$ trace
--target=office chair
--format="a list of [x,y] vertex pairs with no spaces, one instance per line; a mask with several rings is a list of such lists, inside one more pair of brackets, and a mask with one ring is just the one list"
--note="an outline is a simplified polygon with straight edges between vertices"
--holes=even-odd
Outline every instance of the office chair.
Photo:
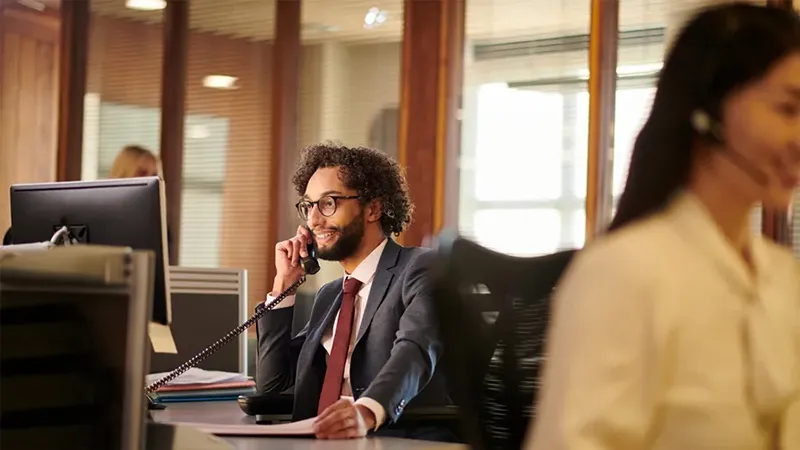
[[521,448],[530,423],[535,414],[534,405],[537,394],[550,312],[551,293],[576,251],[570,250],[539,257],[514,257],[492,251],[450,232],[446,232],[438,237],[438,258],[433,270],[437,317],[445,348],[443,362],[452,396],[459,410],[462,438],[475,450],[503,449],[510,450]]

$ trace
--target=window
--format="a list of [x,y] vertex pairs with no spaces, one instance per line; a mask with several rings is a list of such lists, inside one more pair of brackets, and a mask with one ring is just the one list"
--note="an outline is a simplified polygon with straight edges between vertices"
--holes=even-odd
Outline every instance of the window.
[[[473,183],[472,192],[462,194],[462,203],[471,214],[471,218],[460,222],[461,232],[487,247],[501,252],[523,256],[541,255],[567,248],[580,248],[585,242],[585,206],[587,179],[589,97],[585,82],[578,79],[557,84],[512,87],[505,83],[483,84],[477,88],[475,153],[473,158],[463,158],[461,170]],[[617,94],[617,113],[615,123],[615,149],[613,169],[613,193],[615,200],[623,190],[634,141],[649,112],[654,92],[652,77],[633,83],[623,83]]]
[[[180,231],[180,265],[190,267],[219,267],[219,255],[220,226],[222,211],[222,197],[226,163],[226,151],[229,132],[227,118],[195,114],[189,114],[185,120],[186,135],[184,145],[182,205]],[[83,179],[106,178],[119,151],[128,144],[140,145],[158,154],[160,141],[160,109],[120,104],[102,101],[96,94],[88,94],[85,107],[86,113],[83,159]]]
[[562,248],[572,247],[579,236],[574,236],[574,210],[581,210],[584,202],[575,195],[570,181],[577,175],[569,168],[574,166],[571,154],[575,151],[574,144],[564,131],[573,124],[569,117],[574,116],[574,96],[551,89],[540,90],[512,88],[505,83],[489,83],[478,87],[475,158],[469,165],[473,169],[474,189],[470,192],[473,212],[469,223],[462,223],[462,232],[473,237],[484,246],[501,252],[523,256],[550,253]]

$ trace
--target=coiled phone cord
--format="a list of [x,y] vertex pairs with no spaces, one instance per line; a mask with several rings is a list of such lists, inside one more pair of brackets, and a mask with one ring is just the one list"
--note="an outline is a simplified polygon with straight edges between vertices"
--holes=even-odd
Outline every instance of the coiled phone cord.
[[236,338],[259,319],[276,306],[288,296],[294,293],[300,285],[306,281],[306,275],[303,275],[300,279],[287,288],[272,301],[262,307],[257,307],[254,315],[221,338],[159,380],[145,387],[145,392],[149,398],[151,393],[159,389],[198,364],[224,346]]

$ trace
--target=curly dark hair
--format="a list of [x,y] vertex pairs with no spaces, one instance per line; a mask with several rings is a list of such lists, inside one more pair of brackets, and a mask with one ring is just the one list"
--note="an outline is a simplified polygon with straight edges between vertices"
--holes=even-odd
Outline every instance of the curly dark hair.
[[387,236],[391,234],[398,235],[405,230],[412,221],[414,206],[410,198],[408,187],[403,170],[395,160],[381,151],[364,147],[349,147],[333,142],[324,142],[306,147],[302,152],[298,165],[292,179],[295,188],[299,196],[304,196],[310,178],[319,168],[341,167],[340,176],[343,183],[349,188],[356,190],[361,198],[361,203],[366,204],[376,199],[382,202],[382,214],[380,220],[383,231]]

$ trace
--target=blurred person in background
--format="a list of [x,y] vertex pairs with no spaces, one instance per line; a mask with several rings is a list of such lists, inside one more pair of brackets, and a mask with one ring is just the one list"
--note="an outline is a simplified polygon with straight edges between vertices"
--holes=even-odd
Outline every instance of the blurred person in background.
[[543,381],[535,422],[526,442],[527,450],[752,449],[800,449],[800,265],[788,249],[751,232],[749,216],[757,203],[771,209],[788,210],[800,178],[800,20],[795,12],[740,3],[713,7],[697,14],[677,38],[660,75],[652,111],[635,143],[627,183],[608,233],[580,252],[556,291]]
[[109,174],[109,178],[125,178],[140,177],[159,176],[161,173],[159,159],[150,151],[143,147],[134,145],[130,145],[123,148],[114,160]]

